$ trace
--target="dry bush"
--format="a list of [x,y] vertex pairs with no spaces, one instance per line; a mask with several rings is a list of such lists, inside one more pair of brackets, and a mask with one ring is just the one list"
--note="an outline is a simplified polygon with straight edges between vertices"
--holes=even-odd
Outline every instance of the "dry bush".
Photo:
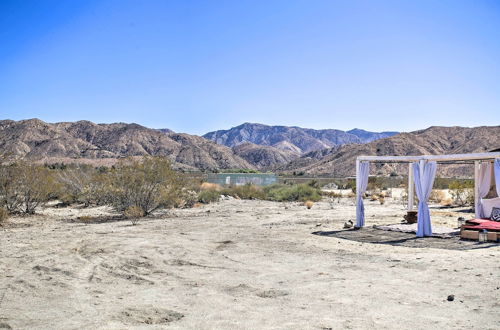
[[453,204],[453,200],[450,198],[446,198],[442,200],[441,200],[440,204],[443,206],[452,206]]
[[305,202],[304,201],[304,205],[308,208],[306,209],[311,209],[314,204],[314,202],[309,200]]
[[109,198],[107,193],[110,189],[110,182],[107,174],[102,171],[83,166],[78,166],[80,167],[62,170],[57,173],[57,180],[60,184],[60,190],[58,198],[65,204],[68,205],[75,203],[82,203],[87,207],[91,205],[103,205],[107,203]]
[[4,207],[11,213],[16,213],[33,214],[36,208],[44,204],[51,198],[55,197],[59,188],[52,171],[46,168],[22,161],[8,166],[4,166],[0,167],[0,205]]
[[378,198],[379,203],[382,205],[386,204],[385,203],[385,198],[381,196]]
[[460,181],[456,180],[449,184],[449,191],[452,198],[454,204],[460,206],[468,205],[473,204],[474,200],[473,184],[469,182],[465,181]]
[[357,195],[353,192],[349,192],[347,195],[348,198],[355,198],[356,196]]
[[339,198],[343,197],[341,193],[333,192],[323,191],[320,193],[324,196],[334,198]]
[[2,224],[5,223],[9,216],[9,212],[4,208],[0,207],[0,225],[4,225]]
[[136,225],[140,219],[141,218],[144,216],[144,212],[142,208],[138,206],[130,206],[123,212],[125,217],[129,219],[132,223],[132,225]]
[[106,194],[110,203],[117,211],[122,212],[133,206],[141,208],[144,215],[148,215],[154,211],[163,208],[169,208],[177,206],[186,192],[183,188],[184,181],[180,174],[174,171],[171,167],[170,161],[166,158],[162,157],[146,157],[141,160],[128,159],[120,161],[116,166],[109,174],[109,183]]
[[441,203],[442,201],[446,199],[446,195],[444,191],[436,189],[433,189],[431,192],[429,199],[429,200],[437,203]]
[[200,185],[200,189],[202,190],[206,190],[219,191],[222,189],[220,185],[214,183],[204,182]]
[[380,196],[379,198],[379,195],[375,194],[372,194],[370,197],[370,201],[375,201],[379,200]]

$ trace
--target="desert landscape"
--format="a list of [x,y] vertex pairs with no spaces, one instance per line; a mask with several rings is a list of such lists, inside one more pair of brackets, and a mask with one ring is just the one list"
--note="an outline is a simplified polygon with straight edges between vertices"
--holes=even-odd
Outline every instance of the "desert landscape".
[[329,0],[219,1],[162,0],[2,1],[0,8],[0,329],[175,329],[212,330],[453,329],[500,329],[500,33],[500,1],[333,1]]
[[[166,210],[140,220],[136,226],[121,218],[108,207],[57,207],[52,202],[31,217],[12,217],[0,232],[0,329],[29,329],[57,328],[64,329],[161,329],[303,329],[378,328],[403,329],[456,328],[498,329],[500,301],[500,247],[494,243],[483,244],[451,238],[415,238],[414,234],[399,233],[385,241],[368,242],[366,236],[375,230],[383,237],[390,232],[369,228],[374,225],[399,224],[406,209],[400,201],[387,198],[385,205],[366,200],[367,227],[358,231],[343,228],[346,221],[355,218],[354,200],[349,198],[317,202],[310,210],[298,202],[288,203],[253,200],[240,200],[228,197],[219,202],[188,209]],[[443,208],[431,204],[433,226],[453,229],[458,216],[472,217],[464,208]],[[335,237],[336,232],[353,235],[342,238]]]

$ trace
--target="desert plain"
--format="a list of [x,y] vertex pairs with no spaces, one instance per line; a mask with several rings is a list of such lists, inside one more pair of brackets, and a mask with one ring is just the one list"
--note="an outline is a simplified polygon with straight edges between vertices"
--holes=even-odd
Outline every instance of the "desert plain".
[[[401,203],[387,198],[385,205],[366,200],[366,226],[350,239],[336,237],[337,232],[349,233],[349,229],[343,229],[344,223],[355,218],[355,207],[351,198],[318,202],[309,210],[300,203],[282,203],[266,201],[229,199],[195,208],[170,210],[139,221],[137,225],[119,218],[108,207],[45,207],[32,217],[13,217],[0,231],[0,328],[9,329],[336,329],[500,329],[500,249],[498,245],[439,238],[416,238],[409,233],[401,238],[377,243],[364,240],[363,233],[378,234],[371,226],[400,223],[406,208]],[[458,216],[473,217],[462,209],[443,209],[431,206],[432,226],[454,228]]]

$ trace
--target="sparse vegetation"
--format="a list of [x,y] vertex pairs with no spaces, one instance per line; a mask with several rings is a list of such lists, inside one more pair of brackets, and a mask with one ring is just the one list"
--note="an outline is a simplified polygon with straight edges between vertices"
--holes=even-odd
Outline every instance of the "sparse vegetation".
[[460,181],[456,180],[449,184],[449,191],[454,204],[459,206],[470,205],[474,205],[473,182],[470,180],[465,180]]
[[182,203],[184,194],[187,192],[182,189],[184,184],[181,176],[172,169],[168,159],[161,157],[145,157],[142,161],[129,159],[120,162],[109,174],[110,183],[107,193],[111,204],[118,212],[123,212],[133,206],[140,208],[145,216],[158,209],[175,207]]
[[256,186],[251,184],[245,184],[247,185],[235,186],[229,187],[222,190],[220,194],[231,196],[236,198],[245,199],[259,199],[263,200],[266,199],[266,194],[261,187]]
[[314,204],[314,202],[309,200],[305,202],[304,201],[304,205],[305,205],[307,209],[311,209]]
[[320,189],[312,187],[307,184],[291,185],[283,185],[277,184],[275,185],[271,185],[264,188],[264,192],[266,193],[268,199],[274,201],[299,201],[304,202],[308,200],[313,201],[317,201],[321,200],[321,193]]
[[206,204],[214,202],[218,202],[220,199],[220,194],[218,191],[214,190],[202,190],[198,195],[198,201],[202,203]]
[[124,216],[129,219],[132,223],[132,225],[136,225],[139,221],[144,215],[144,212],[142,208],[134,205],[127,208],[124,212]]
[[0,167],[0,206],[6,208],[9,213],[33,214],[37,207],[47,202],[50,198],[55,197],[58,187],[51,170],[47,168],[22,161],[11,165]]
[[0,208],[0,226],[4,224],[9,217],[9,213],[5,208],[1,207]]

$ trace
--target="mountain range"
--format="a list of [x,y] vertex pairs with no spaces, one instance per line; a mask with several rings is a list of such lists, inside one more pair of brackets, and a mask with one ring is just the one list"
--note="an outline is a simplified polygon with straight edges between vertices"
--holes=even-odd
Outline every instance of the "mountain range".
[[93,160],[101,165],[105,159],[105,164],[113,163],[117,159],[129,156],[160,155],[169,157],[175,168],[189,170],[210,170],[236,168],[256,168],[235,154],[230,148],[222,146],[201,137],[192,135],[152,129],[135,124],[116,123],[112,124],[97,124],[87,121],[52,123],[47,123],[37,119],[16,121],[8,120],[0,120],[0,154],[46,162],[74,162],[84,160]]
[[278,126],[270,126],[261,124],[249,123],[245,123],[227,130],[220,130],[207,133],[203,137],[223,145],[230,147],[234,147],[240,144],[248,142],[258,145],[274,147],[281,150],[293,152],[298,155],[313,151],[324,149],[346,144],[355,144],[371,142],[378,139],[393,136],[399,132],[371,132],[359,129],[354,129],[346,132],[341,130],[333,129],[327,129],[317,130],[298,127]]
[[[16,158],[23,158],[45,163],[62,162],[83,162],[109,165],[121,158],[131,156],[160,155],[169,157],[176,169],[193,171],[227,169],[256,169],[271,170],[282,173],[303,173],[312,175],[341,177],[354,175],[356,157],[360,155],[406,155],[488,152],[500,149],[500,126],[464,127],[435,127],[408,133],[384,132],[378,133],[357,129],[346,131],[332,129],[320,130],[246,123],[231,129],[207,133],[203,137],[181,133],[176,133],[168,129],[152,129],[136,124],[117,123],[111,124],[97,124],[87,121],[47,123],[38,119],[20,120],[0,120],[0,154]],[[402,166],[391,164],[373,164],[372,173],[387,174],[394,172],[406,172]],[[464,175],[464,166],[449,165],[445,173],[449,175]]]

